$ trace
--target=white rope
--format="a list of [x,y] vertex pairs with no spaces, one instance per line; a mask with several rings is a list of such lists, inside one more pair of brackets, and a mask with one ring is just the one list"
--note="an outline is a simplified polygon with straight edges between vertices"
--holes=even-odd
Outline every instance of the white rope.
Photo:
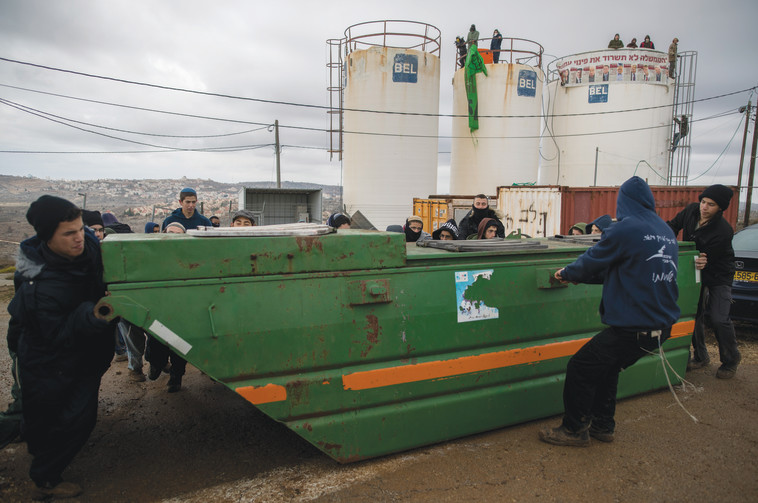
[[[671,383],[666,367],[667,363],[674,373],[680,380],[683,384],[684,390],[684,383],[692,385],[694,390],[696,389],[695,385],[687,381],[677,373],[665,357],[664,355],[659,335],[658,339],[659,351],[658,353],[661,360],[662,367],[670,390],[675,400],[682,409],[695,423],[699,423],[698,419],[686,409],[679,399]],[[653,355],[655,354],[652,351],[644,350]]]

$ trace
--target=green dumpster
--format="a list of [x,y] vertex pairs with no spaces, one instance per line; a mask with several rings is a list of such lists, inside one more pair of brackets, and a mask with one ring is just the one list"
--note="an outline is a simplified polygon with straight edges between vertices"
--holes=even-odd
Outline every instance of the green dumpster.
[[[330,228],[313,224],[238,231],[192,231],[186,235],[112,234],[102,245],[108,294],[98,307],[110,317],[121,316],[163,341],[212,378],[220,382],[339,462],[352,462],[561,413],[564,372],[568,358],[602,327],[598,312],[600,285],[565,286],[552,280],[554,271],[570,262],[590,246],[590,236],[583,240],[525,239],[459,244],[449,249],[405,243],[403,234],[354,230],[332,232]],[[679,276],[681,318],[663,349],[678,374],[684,375],[699,290],[693,261],[697,253],[691,244],[680,243]],[[659,357],[650,355],[622,373],[619,384],[620,398],[667,386]]]

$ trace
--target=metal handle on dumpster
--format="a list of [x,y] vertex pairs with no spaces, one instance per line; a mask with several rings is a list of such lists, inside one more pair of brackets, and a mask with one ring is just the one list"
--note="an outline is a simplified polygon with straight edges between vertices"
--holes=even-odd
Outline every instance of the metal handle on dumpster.
[[389,279],[373,279],[371,280],[361,280],[348,282],[348,296],[350,305],[357,305],[383,303],[391,302],[390,295],[390,286]]

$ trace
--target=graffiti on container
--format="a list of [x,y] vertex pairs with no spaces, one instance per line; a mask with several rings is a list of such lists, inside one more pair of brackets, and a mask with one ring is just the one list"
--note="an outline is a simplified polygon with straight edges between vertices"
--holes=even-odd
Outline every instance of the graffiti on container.
[[524,233],[534,237],[543,237],[547,236],[547,232],[548,212],[535,208],[534,201],[525,209],[520,209],[518,215],[505,214],[503,221],[506,232],[513,231],[519,229]]
[[455,279],[458,323],[491,319],[499,318],[499,310],[486,304],[489,298],[495,298],[496,294],[491,278],[494,270],[459,271],[455,273]]

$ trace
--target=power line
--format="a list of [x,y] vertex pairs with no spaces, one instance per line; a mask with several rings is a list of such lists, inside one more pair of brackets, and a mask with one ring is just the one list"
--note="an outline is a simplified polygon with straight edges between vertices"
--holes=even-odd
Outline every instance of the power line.
[[[17,105],[4,99],[0,98],[0,103],[27,113],[71,128],[112,139],[129,143],[161,149],[191,152],[196,151],[200,152],[219,151],[228,151],[247,150],[253,148],[258,148],[262,145],[233,146],[223,147],[211,147],[192,149],[159,145],[127,139],[104,133],[83,128],[30,110],[21,105]],[[12,151],[3,151],[6,153],[21,153]]]
[[[156,148],[174,149],[174,147],[156,145],[125,139],[102,133],[81,128],[47,117],[43,114],[61,118],[60,116],[41,111],[0,98],[0,102],[31,114],[77,129],[106,137]],[[469,136],[415,135],[392,133],[383,133],[364,131],[342,131],[346,135],[360,135],[394,137],[440,139],[456,139],[469,138]],[[659,125],[646,127],[617,130],[567,134],[560,135],[550,134],[554,138],[577,137],[635,132],[661,128],[668,128],[670,125]],[[528,136],[478,136],[477,140],[530,139],[538,139],[543,135],[530,135]],[[178,114],[191,117],[234,122],[242,122],[270,127],[269,124],[189,114]],[[328,132],[328,129],[299,126],[279,125],[283,128],[319,132]],[[175,112],[157,110],[140,107],[134,107],[105,102],[97,103],[132,108],[136,108],[140,110],[161,113],[175,114]],[[697,122],[725,116],[730,114],[737,113],[736,109],[716,114],[712,116],[691,121]],[[55,95],[58,96],[77,100],[82,98],[61,95]],[[188,151],[204,151],[208,149],[178,149]],[[44,94],[51,94],[42,91],[28,90],[34,92],[40,92]],[[4,153],[16,153],[13,151],[0,151]],[[78,122],[72,119],[62,118],[69,121]],[[0,85],[6,87],[15,87],[2,84]],[[238,147],[229,147],[229,149],[235,149]],[[40,113],[33,113],[30,109]],[[23,88],[18,89],[27,90]]]
[[145,136],[166,137],[170,138],[193,139],[202,139],[226,137],[240,135],[267,129],[268,125],[253,129],[230,133],[211,135],[174,135],[155,133],[151,133],[120,129],[82,121],[57,115],[24,105],[0,97],[0,102],[15,105],[19,107],[52,117],[66,121],[107,130]]
[[[83,72],[71,70],[1,57],[0,61],[12,63],[64,73],[127,84],[199,95],[270,104],[300,107],[323,110],[331,110],[332,107],[327,106],[248,97],[168,86]],[[386,111],[366,109],[341,108],[342,112],[354,112],[427,117],[446,117],[467,118],[469,115],[436,114],[413,112]],[[661,105],[632,109],[576,114],[556,114],[551,117],[566,117],[600,115],[631,112],[673,107],[672,105]],[[721,98],[754,90],[757,86],[716,96],[692,101],[687,103],[694,103]],[[480,115],[479,118],[530,118],[543,117],[543,115]]]

